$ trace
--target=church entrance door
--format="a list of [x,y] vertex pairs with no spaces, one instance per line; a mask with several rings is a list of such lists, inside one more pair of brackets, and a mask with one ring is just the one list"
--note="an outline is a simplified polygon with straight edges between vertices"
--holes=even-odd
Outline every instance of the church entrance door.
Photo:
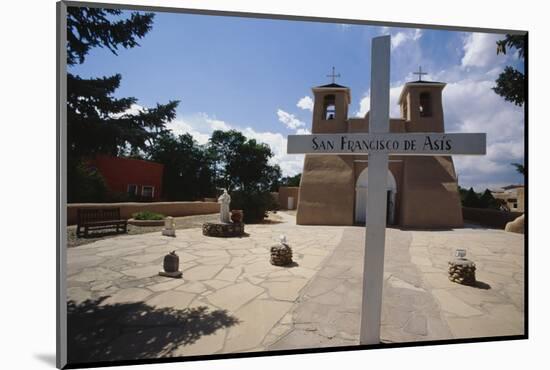
[[[355,205],[355,223],[358,224],[365,225],[367,216],[366,211],[368,180],[367,169],[365,168],[361,173],[356,182]],[[387,224],[390,225],[395,223],[395,203],[397,188],[395,179],[391,171],[388,171],[387,186],[387,190],[386,194],[387,198]]]

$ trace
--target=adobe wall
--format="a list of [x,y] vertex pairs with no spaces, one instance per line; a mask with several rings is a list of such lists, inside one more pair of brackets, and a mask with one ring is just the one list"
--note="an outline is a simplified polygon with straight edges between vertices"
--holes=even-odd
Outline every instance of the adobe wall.
[[354,181],[353,156],[319,155],[305,155],[304,167],[299,190],[299,200],[296,218],[297,225],[353,225],[354,195],[355,197]]
[[462,211],[454,167],[451,157],[417,157],[404,157],[403,185],[404,189],[401,200],[401,226],[416,228],[446,228],[463,227]]
[[123,203],[73,203],[67,205],[67,225],[73,225],[77,223],[77,208],[120,208],[121,219],[130,219],[134,213],[142,211],[149,211],[162,214],[166,216],[180,217],[183,216],[219,213],[220,205],[216,202],[154,202],[148,203],[127,202]]
[[518,204],[517,211],[520,212],[524,212],[525,210],[525,194],[524,196],[525,189],[523,188],[518,188],[517,191],[517,200]]
[[299,187],[279,187],[278,197],[279,207],[280,209],[284,210],[289,209],[288,206],[288,198],[293,196],[294,200],[294,205],[292,209],[296,209],[297,207],[299,196]]
[[128,191],[128,185],[132,184],[137,185],[138,197],[142,192],[143,186],[154,186],[153,200],[156,201],[160,200],[162,196],[162,185],[164,165],[159,163],[143,160],[98,155],[94,160],[89,162],[96,167],[103,177],[110,191],[126,194]]
[[464,220],[476,223],[481,225],[500,229],[504,229],[507,223],[515,220],[515,219],[523,214],[523,212],[506,212],[498,210],[491,209],[487,209],[473,208],[463,207],[463,214]]

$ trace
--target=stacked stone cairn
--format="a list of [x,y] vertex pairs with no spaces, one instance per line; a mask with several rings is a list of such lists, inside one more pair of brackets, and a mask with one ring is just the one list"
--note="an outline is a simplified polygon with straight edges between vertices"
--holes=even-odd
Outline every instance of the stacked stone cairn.
[[465,285],[475,285],[476,281],[475,270],[476,272],[476,266],[474,262],[464,258],[456,258],[449,262],[449,280],[453,282]]
[[280,243],[276,245],[271,247],[270,252],[271,257],[270,260],[271,264],[278,266],[284,266],[289,265],[293,262],[292,259],[292,250],[288,244],[285,236],[281,235],[280,239]]

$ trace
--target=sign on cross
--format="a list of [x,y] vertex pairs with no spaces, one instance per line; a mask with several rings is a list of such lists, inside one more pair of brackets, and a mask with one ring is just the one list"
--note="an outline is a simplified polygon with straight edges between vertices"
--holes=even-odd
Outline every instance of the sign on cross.
[[486,151],[486,134],[479,133],[389,133],[389,94],[390,72],[390,35],[373,38],[372,44],[370,116],[368,134],[332,134],[288,135],[287,154],[298,154],[347,155],[368,154],[368,175],[366,232],[363,277],[363,290],[361,314],[360,344],[376,344],[380,342],[380,326],[383,280],[387,201],[386,192],[389,155],[483,155]]

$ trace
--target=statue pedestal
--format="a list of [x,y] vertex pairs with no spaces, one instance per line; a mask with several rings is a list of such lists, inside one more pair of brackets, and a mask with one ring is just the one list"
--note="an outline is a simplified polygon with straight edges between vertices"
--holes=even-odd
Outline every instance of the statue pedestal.
[[175,230],[173,229],[163,229],[161,233],[163,236],[167,236],[174,237],[176,236]]
[[202,231],[203,235],[213,237],[236,237],[244,235],[244,223],[231,223],[211,222],[207,222],[202,224]]

